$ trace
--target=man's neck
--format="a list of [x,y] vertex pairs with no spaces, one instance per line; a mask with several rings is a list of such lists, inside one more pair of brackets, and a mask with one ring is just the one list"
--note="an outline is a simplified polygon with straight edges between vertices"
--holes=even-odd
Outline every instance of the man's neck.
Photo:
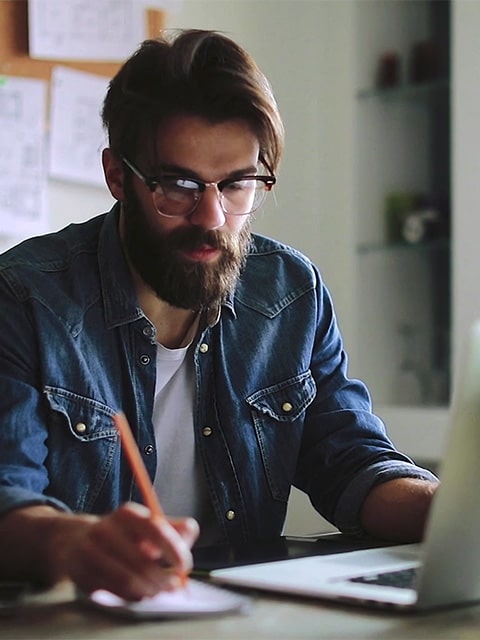
[[199,314],[191,310],[178,308],[170,305],[156,296],[153,291],[137,278],[135,277],[138,300],[143,311],[149,320],[153,323],[156,328],[157,334],[157,341],[164,346],[170,349],[180,348],[189,344],[192,340],[196,332],[198,326]]

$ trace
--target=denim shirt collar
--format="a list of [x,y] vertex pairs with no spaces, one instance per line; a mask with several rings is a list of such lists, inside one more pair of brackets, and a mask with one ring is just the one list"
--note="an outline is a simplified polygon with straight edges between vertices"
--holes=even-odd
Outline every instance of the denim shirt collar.
[[101,231],[99,240],[98,257],[101,287],[106,324],[110,328],[132,322],[142,317],[143,313],[139,305],[132,276],[123,249],[119,232],[119,224],[120,204],[117,202],[106,216]]

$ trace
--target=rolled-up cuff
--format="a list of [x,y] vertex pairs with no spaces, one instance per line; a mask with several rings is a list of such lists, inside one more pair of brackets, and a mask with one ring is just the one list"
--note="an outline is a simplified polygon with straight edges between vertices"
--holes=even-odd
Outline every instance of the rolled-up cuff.
[[37,493],[30,490],[19,487],[0,487],[0,517],[15,509],[36,505],[49,505],[55,508],[63,511],[70,512],[71,510],[66,504],[52,497]]
[[335,513],[335,524],[340,531],[351,535],[362,536],[367,535],[361,526],[360,513],[364,501],[371,490],[374,486],[397,478],[414,478],[438,483],[438,478],[428,470],[418,466],[400,461],[389,460],[376,463],[362,470],[346,488],[339,501]]

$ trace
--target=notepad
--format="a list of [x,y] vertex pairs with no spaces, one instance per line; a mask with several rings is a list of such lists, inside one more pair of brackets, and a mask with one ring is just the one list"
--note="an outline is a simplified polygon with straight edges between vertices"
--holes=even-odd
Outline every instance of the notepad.
[[171,591],[163,591],[151,598],[147,598],[134,602],[127,601],[106,590],[97,590],[88,595],[79,594],[79,598],[85,603],[115,615],[137,619],[180,618],[195,617],[233,613],[247,613],[251,605],[251,598],[198,580],[190,579],[184,587]]

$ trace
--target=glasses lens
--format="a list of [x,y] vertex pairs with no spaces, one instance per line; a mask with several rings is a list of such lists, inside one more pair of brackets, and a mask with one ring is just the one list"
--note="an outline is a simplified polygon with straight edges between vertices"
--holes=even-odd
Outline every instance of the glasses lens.
[[244,215],[255,211],[263,202],[267,193],[265,183],[261,180],[252,177],[230,182],[224,185],[221,194],[222,205],[225,212],[234,215]]
[[158,184],[153,196],[155,205],[158,211],[168,216],[186,216],[194,209],[200,196],[200,190],[198,185],[195,181],[184,178],[167,176],[162,178],[161,184]]
[[[189,215],[196,207],[204,189],[202,187],[204,183],[199,183],[192,179],[165,175],[157,185],[153,195],[155,207],[159,213],[171,217],[180,217]],[[231,215],[246,215],[258,209],[264,201],[267,191],[271,189],[271,185],[266,185],[263,180],[253,177],[246,177],[238,180],[226,181],[222,183],[219,198],[224,212]],[[206,184],[207,189],[215,184]]]

